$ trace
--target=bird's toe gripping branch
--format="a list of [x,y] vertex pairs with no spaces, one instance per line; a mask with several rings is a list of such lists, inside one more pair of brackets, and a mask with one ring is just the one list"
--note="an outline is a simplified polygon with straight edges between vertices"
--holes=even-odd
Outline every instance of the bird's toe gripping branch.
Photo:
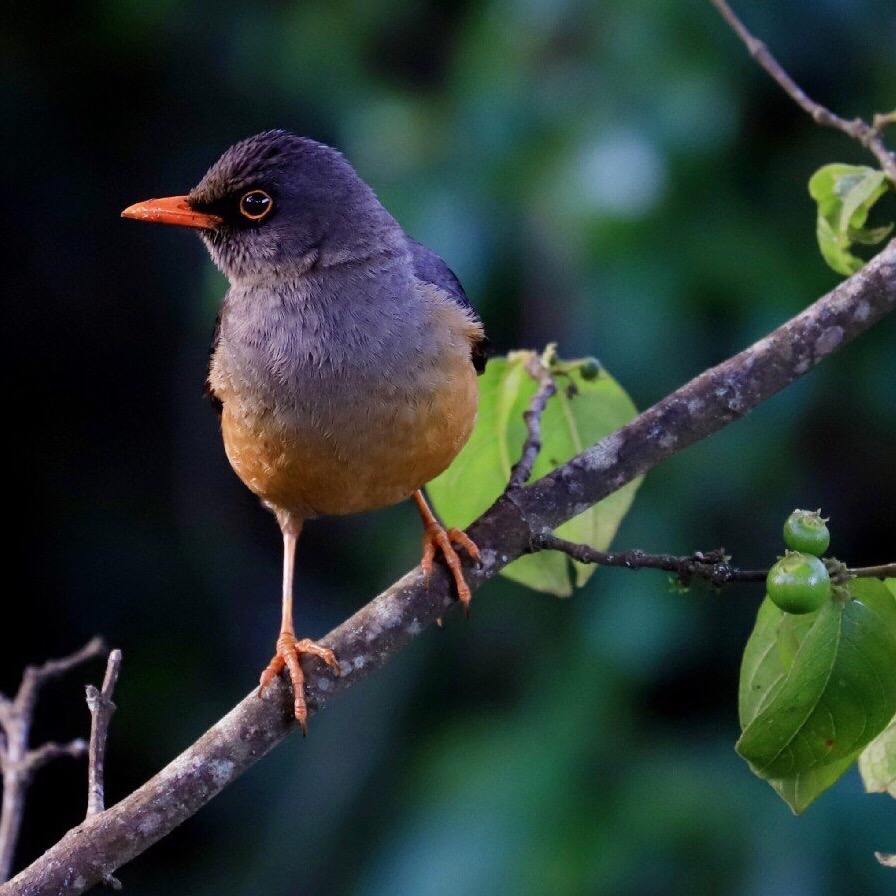
[[459,601],[463,605],[465,614],[469,617],[469,607],[471,600],[471,590],[464,577],[460,558],[453,545],[456,544],[466,551],[468,555],[478,563],[481,559],[478,547],[464,532],[456,528],[444,529],[437,521],[425,525],[423,540],[423,554],[421,563],[425,577],[428,579],[433,569],[433,563],[437,550],[441,552],[455,582]]
[[477,545],[462,530],[455,528],[446,529],[436,518],[425,499],[420,489],[412,494],[424,525],[422,567],[426,580],[432,573],[434,560],[437,550],[441,552],[455,582],[459,600],[464,608],[465,615],[469,618],[469,607],[471,599],[471,590],[464,577],[461,560],[453,545],[458,544],[476,563],[481,563],[481,556]]
[[305,678],[301,663],[301,656],[306,655],[315,656],[332,669],[336,675],[340,675],[340,666],[333,651],[306,638],[298,641],[292,632],[282,631],[277,641],[276,653],[261,676],[259,694],[261,694],[284,669],[288,669],[294,695],[294,715],[304,734],[307,733],[307,706],[304,691]]

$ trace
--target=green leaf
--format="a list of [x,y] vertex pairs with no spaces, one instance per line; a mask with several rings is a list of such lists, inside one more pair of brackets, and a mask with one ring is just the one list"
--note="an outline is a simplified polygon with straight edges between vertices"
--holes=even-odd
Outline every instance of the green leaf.
[[860,755],[858,763],[860,772],[866,791],[888,793],[896,799],[896,716],[889,726],[868,745]]
[[851,755],[825,765],[820,765],[788,777],[777,779],[771,779],[767,782],[789,806],[795,814],[802,814],[817,797],[836,783],[855,761],[855,755]]
[[[502,358],[492,358],[480,380],[480,402],[478,419],[470,439],[450,468],[426,487],[438,514],[451,526],[466,527],[492,504],[505,488],[513,465],[519,458],[527,433],[523,415],[537,387],[524,366],[536,353],[521,350]],[[548,402],[541,422],[542,447],[533,469],[533,482],[633,418],[637,411],[625,391],[602,368],[596,377],[585,379],[575,363],[555,361],[557,392]],[[571,595],[574,585],[584,585],[596,567],[572,562],[563,554],[545,551],[520,558],[501,571],[510,578],[534,589],[562,596]],[[556,530],[559,536],[605,551],[630,506],[640,479],[629,484]]]
[[850,581],[848,587],[851,595],[872,608],[896,639],[896,580],[892,579],[881,581],[876,579],[868,578],[860,578]]
[[783,669],[790,663],[786,658],[787,650],[783,647],[778,635],[785,613],[766,597],[759,609],[754,629],[746,645],[742,661],[739,688],[739,714],[742,731],[748,727],[767,702],[772,699],[784,681]]
[[[885,792],[896,798],[896,716],[885,729],[863,751],[859,757],[858,766],[867,792]],[[888,579],[883,581],[884,589],[877,588],[877,583],[871,580],[858,580],[852,583],[852,592],[863,595],[862,600],[872,603],[881,617],[885,620],[896,637],[896,579]]]
[[828,265],[840,274],[851,275],[863,266],[864,261],[849,251],[853,243],[874,245],[884,240],[892,230],[894,225],[872,228],[865,227],[870,209],[889,188],[889,182],[882,171],[865,166],[853,166],[842,164],[829,164],[815,172],[809,182],[809,191],[818,206],[817,237],[821,253]]
[[862,228],[856,229],[849,227],[848,234],[850,239],[854,242],[866,245],[875,245],[887,238],[895,225],[891,224],[875,228]]
[[853,600],[827,602],[818,612],[797,618],[781,612],[766,598],[759,611],[755,628],[744,651],[739,694],[740,717],[743,731],[736,748],[757,775],[767,780],[795,812],[800,812],[844,773],[863,749],[891,720],[896,710],[896,599],[881,582],[866,579],[852,581],[848,587]]

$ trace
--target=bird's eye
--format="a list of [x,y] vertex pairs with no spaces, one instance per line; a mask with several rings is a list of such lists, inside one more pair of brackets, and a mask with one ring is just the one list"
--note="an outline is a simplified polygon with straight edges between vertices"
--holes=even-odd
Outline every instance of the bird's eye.
[[239,207],[241,214],[248,219],[256,222],[262,220],[271,210],[273,206],[273,201],[269,194],[261,190],[253,190],[243,195],[240,200]]

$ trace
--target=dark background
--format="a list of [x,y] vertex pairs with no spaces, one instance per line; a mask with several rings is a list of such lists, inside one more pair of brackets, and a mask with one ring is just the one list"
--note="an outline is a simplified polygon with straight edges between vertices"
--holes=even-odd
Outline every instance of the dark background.
[[[225,287],[194,235],[118,220],[120,209],[139,199],[188,191],[227,145],[262,128],[285,127],[339,146],[411,234],[437,249],[460,276],[500,351],[558,340],[564,355],[597,354],[642,408],[763,334],[838,282],[816,249],[807,177],[824,162],[870,162],[845,136],[818,128],[759,70],[706,2],[539,0],[267,3],[88,0],[61,14],[50,4],[7,3],[2,22],[4,391],[7,468],[6,611],[0,624],[0,688],[9,694],[24,663],[68,652],[99,631],[125,652],[108,760],[109,795],[119,799],[157,770],[245,694],[270,656],[279,618],[280,541],[274,523],[228,469],[213,414],[199,396],[217,302]],[[896,804],[864,795],[853,771],[799,820],[735,755],[737,665],[760,595],[755,587],[674,595],[661,574],[602,571],[569,602],[495,582],[481,591],[469,625],[457,613],[324,713],[173,835],[120,873],[130,895],[146,894],[646,894],[874,894],[894,891],[896,872],[878,867],[871,850],[896,850]],[[724,544],[743,566],[767,565],[781,549],[780,524],[794,506],[822,507],[832,518],[833,552],[855,565],[893,560],[896,540],[896,321],[889,320],[748,417],[650,473],[615,545],[682,552]],[[738,8],[808,92],[847,116],[894,108],[896,17],[892,0],[744,2]],[[420,528],[412,506],[309,524],[299,547],[297,591],[301,633],[320,636],[418,561]],[[30,861],[83,815],[83,768],[62,761],[39,773],[28,809],[19,862]],[[47,690],[34,736],[67,738],[87,731],[81,686],[102,676],[100,663]]]

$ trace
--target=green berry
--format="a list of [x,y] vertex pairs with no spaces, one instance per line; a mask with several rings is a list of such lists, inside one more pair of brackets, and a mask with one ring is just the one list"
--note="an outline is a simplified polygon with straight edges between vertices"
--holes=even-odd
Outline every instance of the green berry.
[[823,555],[830,545],[830,534],[825,521],[818,512],[799,510],[795,510],[788,518],[784,524],[783,533],[785,544],[792,550],[812,554],[819,557]]
[[797,552],[789,552],[770,569],[766,580],[768,597],[782,610],[795,615],[810,613],[818,610],[831,595],[831,584],[828,572],[823,562],[814,555]]
[[580,374],[584,380],[589,381],[595,380],[600,375],[600,363],[596,358],[590,357],[583,360],[580,365],[579,370]]

